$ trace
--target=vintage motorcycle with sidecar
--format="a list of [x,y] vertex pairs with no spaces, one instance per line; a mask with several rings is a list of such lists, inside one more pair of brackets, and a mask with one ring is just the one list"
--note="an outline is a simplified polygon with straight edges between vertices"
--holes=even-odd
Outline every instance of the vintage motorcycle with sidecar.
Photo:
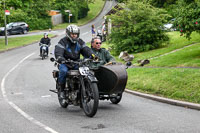
[[[121,64],[108,65],[108,64],[101,66],[97,69],[95,68],[91,68],[90,65],[92,63],[99,63],[99,61],[95,61],[91,59],[82,59],[78,61],[66,60],[64,63],[67,65],[78,65],[79,70],[69,70],[68,73],[66,80],[65,96],[66,98],[64,99],[60,97],[60,90],[58,82],[58,78],[59,72],[58,70],[53,70],[53,76],[56,82],[56,90],[49,90],[58,94],[58,99],[61,106],[61,107],[65,108],[69,105],[71,105],[80,106],[84,111],[87,116],[92,117],[96,114],[98,108],[99,100],[105,100],[105,99],[109,100],[113,103],[116,104],[120,102],[127,82],[127,75],[126,68],[131,65],[130,61],[126,66]],[[53,58],[49,59],[53,62],[55,62],[55,66],[59,67],[59,63]]]

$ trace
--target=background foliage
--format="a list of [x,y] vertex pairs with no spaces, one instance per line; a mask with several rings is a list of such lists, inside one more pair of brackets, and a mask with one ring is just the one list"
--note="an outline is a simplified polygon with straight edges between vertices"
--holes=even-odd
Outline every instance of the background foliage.
[[179,31],[181,32],[181,37],[183,34],[186,38],[190,39],[191,34],[194,30],[195,31],[199,33],[200,33],[200,1],[198,0],[179,0],[178,3],[178,8],[176,10],[176,15],[175,13],[176,18],[174,24]]
[[[71,10],[71,14],[74,14],[71,18],[71,22],[77,22],[78,19],[84,18],[87,14],[89,10],[88,5],[90,2],[94,2],[94,0],[45,0],[6,0],[6,9],[10,10],[11,14],[12,15],[7,16],[8,23],[10,22],[23,21],[29,24],[30,30],[41,29],[45,29],[52,28],[51,19],[51,17],[47,13],[51,10],[60,10],[63,15],[65,23],[66,22],[68,22],[69,17],[69,13],[66,13],[65,10]],[[0,26],[4,26],[4,13],[3,2],[4,1],[0,2]]]
[[110,42],[115,45],[112,45],[112,46],[117,55],[118,54],[122,51],[134,52],[138,52],[145,51],[153,49],[160,47],[162,43],[168,40],[168,37],[163,30],[163,25],[167,20],[168,16],[164,10],[156,8],[147,3],[139,2],[135,1],[137,0],[132,0],[127,3],[127,7],[124,7],[124,10],[122,10],[115,14],[110,16],[111,19],[113,24],[112,32],[110,36]]

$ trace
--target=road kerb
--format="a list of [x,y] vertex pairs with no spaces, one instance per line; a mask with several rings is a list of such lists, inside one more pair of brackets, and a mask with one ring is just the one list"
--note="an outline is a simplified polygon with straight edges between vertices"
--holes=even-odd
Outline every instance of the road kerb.
[[125,89],[125,92],[138,96],[146,98],[157,101],[169,104],[183,107],[193,109],[200,110],[200,104],[198,104],[187,102],[176,100],[165,98],[157,96],[152,95],[139,92],[127,89]]

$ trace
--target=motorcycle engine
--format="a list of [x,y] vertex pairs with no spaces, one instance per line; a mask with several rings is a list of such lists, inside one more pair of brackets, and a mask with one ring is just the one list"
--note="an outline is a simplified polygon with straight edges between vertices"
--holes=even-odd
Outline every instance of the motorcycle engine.
[[69,99],[72,101],[76,100],[77,96],[77,91],[73,91],[69,93]]

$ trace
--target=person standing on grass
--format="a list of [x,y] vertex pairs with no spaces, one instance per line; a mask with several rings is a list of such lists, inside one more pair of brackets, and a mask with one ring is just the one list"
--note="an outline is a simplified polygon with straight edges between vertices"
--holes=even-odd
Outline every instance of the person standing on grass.
[[96,31],[94,25],[94,23],[91,27],[92,37],[93,39],[96,35]]

